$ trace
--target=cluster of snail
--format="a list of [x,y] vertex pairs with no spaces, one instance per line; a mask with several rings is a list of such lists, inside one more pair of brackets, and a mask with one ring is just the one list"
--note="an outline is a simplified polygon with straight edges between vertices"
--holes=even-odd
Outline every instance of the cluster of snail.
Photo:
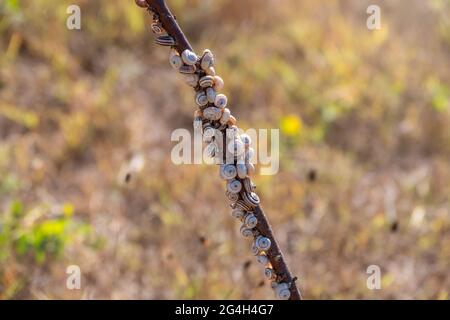
[[[155,44],[170,47],[169,62],[172,67],[184,76],[185,82],[195,89],[195,102],[198,108],[195,112],[193,125],[195,130],[199,130],[202,134],[203,141],[208,144],[206,148],[208,155],[216,158],[220,156],[222,160],[220,166],[220,177],[226,181],[226,195],[230,202],[233,217],[237,219],[242,223],[240,232],[244,237],[253,238],[252,251],[258,262],[264,266],[264,273],[267,278],[272,281],[272,286],[277,297],[281,299],[289,299],[291,294],[289,283],[277,281],[279,278],[272,267],[267,254],[272,244],[270,239],[260,234],[257,228],[258,219],[254,211],[261,201],[255,191],[255,186],[249,177],[254,174],[255,168],[251,161],[254,151],[250,146],[252,141],[248,135],[239,133],[235,118],[227,107],[227,97],[219,91],[224,87],[224,81],[216,74],[214,66],[214,57],[211,51],[207,49],[200,56],[187,49],[180,54],[176,49],[176,40],[165,31],[156,13],[152,12],[153,18],[151,29],[155,36]],[[142,1],[136,0],[139,6]],[[223,146],[226,145],[225,152]]]

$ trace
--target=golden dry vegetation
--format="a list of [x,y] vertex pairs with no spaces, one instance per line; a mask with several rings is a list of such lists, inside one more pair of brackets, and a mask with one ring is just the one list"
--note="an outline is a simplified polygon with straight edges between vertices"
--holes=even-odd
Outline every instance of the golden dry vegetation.
[[[38,299],[53,298],[155,299],[178,298],[237,299],[274,298],[258,265],[251,259],[250,244],[239,236],[239,226],[231,217],[216,166],[171,164],[171,130],[192,127],[193,105],[192,92],[168,65],[166,49],[154,45],[149,28],[150,17],[130,0],[88,1],[8,0],[0,2],[0,299]],[[287,259],[307,299],[391,298],[449,299],[450,289],[450,2],[446,0],[344,1],[248,0],[168,0],[177,18],[197,51],[209,48],[216,54],[217,71],[226,81],[225,91],[242,128],[281,128],[281,163],[278,175],[256,177],[258,191]],[[67,6],[74,2],[81,7],[83,29],[70,31],[65,27]],[[366,8],[372,2],[382,7],[382,30],[368,31]],[[66,289],[66,266],[76,264],[82,269],[82,290]],[[371,264],[382,267],[382,290],[368,290],[366,269]],[[131,180],[126,184],[124,177],[131,171]]]

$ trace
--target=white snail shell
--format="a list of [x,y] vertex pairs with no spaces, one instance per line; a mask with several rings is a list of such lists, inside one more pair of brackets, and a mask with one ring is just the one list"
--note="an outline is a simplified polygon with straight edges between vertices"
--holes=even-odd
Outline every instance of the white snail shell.
[[227,190],[233,193],[239,193],[241,191],[242,187],[242,185],[240,181],[235,179],[231,180],[227,183]]
[[262,236],[258,236],[255,240],[255,246],[261,251],[266,251],[270,249],[271,243],[270,239],[266,237]]
[[214,57],[212,53],[209,49],[206,49],[203,54],[200,64],[201,64],[201,68],[206,71],[208,69],[214,65]]
[[253,148],[248,148],[245,152],[245,161],[249,163],[250,163],[253,158],[254,154],[254,152]]
[[237,156],[243,155],[244,151],[245,153],[245,148],[241,140],[239,139],[234,139],[234,140],[229,142],[228,145],[228,151],[234,155]]
[[[208,107],[203,110],[203,115],[206,119],[214,121],[217,120],[219,120],[222,114],[222,110],[216,107]],[[205,96],[206,98],[206,95]]]
[[195,65],[198,59],[197,55],[193,52],[188,49],[187,49],[183,51],[181,57],[183,61],[186,65]]
[[231,114],[231,112],[228,108],[224,108],[222,114],[221,118],[220,119],[220,123],[223,125],[227,124],[227,122],[229,121]]
[[236,166],[237,170],[237,174],[239,178],[243,179],[246,178],[247,174],[247,169],[246,164],[242,163],[238,163]]
[[212,158],[216,155],[217,149],[218,148],[216,143],[214,142],[212,142],[208,144],[206,148],[206,152],[208,157]]
[[[227,103],[227,97],[223,94],[217,94],[215,99],[214,103],[216,107],[222,108],[226,107]],[[218,91],[217,89],[214,90]]]
[[244,225],[242,225],[240,229],[240,232],[242,236],[247,237],[251,237],[253,236],[253,232],[252,229],[249,228]]
[[217,76],[214,76],[214,84],[213,88],[218,92],[222,89],[223,89],[224,85],[224,83],[223,79],[219,76],[215,75]]
[[253,176],[255,172],[255,166],[251,163],[246,163],[247,173],[249,176]]
[[232,201],[230,202],[234,203],[239,200],[239,195],[235,193],[232,193],[228,191],[226,191],[226,195],[229,201]]
[[234,218],[241,220],[244,216],[244,211],[238,208],[235,209],[234,208],[231,214]]
[[198,91],[195,96],[195,101],[197,105],[201,107],[207,105],[208,102],[206,94],[204,91]]
[[259,250],[253,243],[251,249],[253,255],[256,256],[259,254]]
[[289,285],[286,283],[279,283],[275,288],[276,295],[279,299],[283,300],[287,300],[289,299],[291,294],[289,289]]
[[236,177],[237,173],[236,167],[232,164],[222,164],[220,168],[220,174],[222,178],[228,180],[233,179]]
[[263,265],[267,265],[269,262],[269,261],[268,257],[264,254],[260,255],[259,254],[256,258],[258,262],[259,263]]
[[252,140],[251,139],[249,135],[245,134],[241,134],[240,137],[241,140],[246,147],[249,147],[251,143]]
[[203,141],[207,143],[211,142],[215,134],[215,129],[209,126],[205,128],[204,127],[203,136]]
[[259,196],[254,192],[245,192],[243,193],[242,194],[242,198],[245,203],[252,208],[258,206],[260,202]]
[[185,74],[194,74],[196,72],[196,68],[195,65],[189,65],[183,64],[178,70],[180,73]]
[[255,215],[251,213],[250,213],[246,215],[244,219],[244,223],[247,227],[252,228],[256,227],[258,221]]
[[197,116],[194,118],[193,125],[194,130],[201,130],[202,128],[202,126],[203,122],[201,117],[199,116]]
[[200,78],[199,85],[204,88],[211,87],[214,83],[214,77],[209,75],[207,75]]
[[271,268],[265,268],[264,273],[265,277],[268,279],[274,279],[276,276],[274,270]]
[[176,44],[176,42],[174,38],[168,35],[161,35],[157,37],[156,36],[155,43],[162,46],[175,46]]
[[185,82],[190,86],[195,88],[198,84],[199,78],[198,74],[186,74],[185,77]]
[[211,87],[209,87],[206,89],[206,93],[207,97],[209,103],[214,103],[216,96],[217,95],[215,90]]

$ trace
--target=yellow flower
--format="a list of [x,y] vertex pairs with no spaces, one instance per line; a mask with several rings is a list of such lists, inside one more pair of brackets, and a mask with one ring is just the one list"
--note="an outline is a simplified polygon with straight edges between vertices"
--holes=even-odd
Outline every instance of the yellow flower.
[[293,137],[294,136],[298,136],[301,132],[303,125],[302,121],[300,117],[296,115],[290,115],[283,117],[281,120],[281,130],[284,135]]

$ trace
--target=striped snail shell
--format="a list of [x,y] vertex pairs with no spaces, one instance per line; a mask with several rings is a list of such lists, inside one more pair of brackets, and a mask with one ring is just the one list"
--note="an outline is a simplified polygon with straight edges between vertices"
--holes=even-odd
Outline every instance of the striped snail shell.
[[258,221],[256,217],[253,213],[250,213],[246,215],[244,219],[244,223],[247,227],[252,228],[256,227]]
[[242,193],[242,198],[245,203],[249,206],[253,208],[258,206],[260,202],[259,196],[254,192],[249,192],[251,193],[245,192]]
[[277,278],[276,277],[276,275],[273,269],[271,268],[265,268],[264,273],[265,277],[270,280],[271,279]]
[[260,255],[257,255],[256,260],[257,258],[258,263],[263,264],[261,265],[266,265],[270,262],[269,261],[268,257],[264,254]]
[[198,74],[194,74],[196,73],[192,74],[186,74],[185,77],[185,82],[190,86],[195,88],[198,84],[199,78]]
[[172,49],[169,58],[169,62],[172,67],[177,70],[181,69],[180,68],[183,64],[183,62],[180,56],[173,50]]
[[175,46],[176,44],[176,42],[174,38],[168,35],[161,35],[157,37],[156,36],[155,43],[162,46]]
[[151,29],[154,34],[159,35],[163,34],[165,31],[162,26],[160,22],[153,22],[151,25]]
[[234,203],[239,200],[239,195],[235,193],[232,193],[228,191],[226,191],[226,195],[229,201],[233,203]]
[[201,116],[197,116],[194,118],[193,125],[194,130],[201,130],[202,128],[203,120],[202,122],[202,118]]
[[183,64],[178,70],[180,73],[185,74],[194,74],[196,71],[196,69],[195,65],[187,65]]
[[215,157],[217,150],[217,144],[214,142],[212,142],[208,144],[206,148],[206,152],[207,156],[211,158]]
[[240,199],[236,201],[234,205],[236,208],[240,208],[245,211],[252,211],[253,207],[252,207],[248,205],[242,200],[241,201]]
[[237,163],[236,167],[237,169],[237,173],[238,177],[242,179],[246,178],[247,174],[247,168],[245,163]]
[[204,88],[211,87],[214,83],[214,77],[210,76],[211,75],[207,75],[200,78],[199,85]]
[[[220,109],[216,107],[208,107],[203,110],[203,115],[206,119],[210,120],[215,121],[220,119],[222,113],[221,109]],[[206,93],[205,96],[206,98]]]
[[255,171],[255,167],[252,163],[248,162],[249,163],[246,163],[247,170],[247,174],[250,176],[254,175]]
[[195,101],[198,106],[203,107],[201,106],[206,106],[208,102],[206,94],[204,91],[198,91],[195,96]]
[[228,180],[233,179],[236,177],[237,173],[236,167],[232,164],[222,164],[220,168],[220,174],[222,178]]
[[188,49],[187,49],[182,52],[181,57],[183,61],[186,65],[191,65],[191,66],[195,65],[198,59],[197,55],[193,52]]
[[241,134],[240,137],[241,140],[246,147],[249,147],[251,143],[251,139],[249,135],[245,134]]
[[214,103],[216,95],[216,94],[215,90],[211,87],[209,87],[206,89],[206,93],[207,97],[209,103]]
[[222,88],[223,90],[224,85],[224,82],[222,78],[221,77],[216,75],[215,77],[214,75],[214,83],[213,87],[218,93]]
[[251,249],[253,255],[256,256],[259,254],[259,250],[253,243]]
[[208,127],[204,127],[203,136],[203,141],[207,143],[211,142],[212,141],[215,134],[215,129],[210,126],[206,126]]
[[253,230],[249,228],[244,225],[242,225],[240,229],[240,232],[242,236],[247,237],[252,237],[253,235]]
[[227,124],[227,122],[229,121],[231,114],[231,112],[228,108],[224,108],[222,114],[221,118],[220,119],[220,123],[223,125]]
[[275,292],[277,297],[282,300],[287,300],[289,299],[291,294],[289,289],[289,285],[288,284],[283,282],[284,283],[279,283],[275,288]]
[[266,251],[270,249],[271,243],[270,239],[266,237],[262,236],[258,236],[255,240],[255,246],[261,251]]
[[239,193],[241,191],[242,187],[242,185],[240,181],[235,179],[228,181],[227,186],[227,190],[233,193]]
[[[227,97],[223,94],[217,94],[214,103],[216,107],[222,108],[226,107],[227,103]],[[218,91],[217,89],[214,90]]]
[[200,64],[202,69],[206,71],[209,68],[214,66],[214,57],[212,53],[209,49],[206,49],[202,55]]
[[252,181],[248,178],[242,180],[245,192],[248,193],[250,193],[254,191],[255,190],[255,186]]
[[215,68],[213,67],[211,67],[209,68],[205,70],[204,70],[206,75],[213,76],[217,75],[216,74]]
[[244,216],[244,211],[238,208],[237,208],[233,209],[233,210],[231,214],[234,218],[241,220]]

